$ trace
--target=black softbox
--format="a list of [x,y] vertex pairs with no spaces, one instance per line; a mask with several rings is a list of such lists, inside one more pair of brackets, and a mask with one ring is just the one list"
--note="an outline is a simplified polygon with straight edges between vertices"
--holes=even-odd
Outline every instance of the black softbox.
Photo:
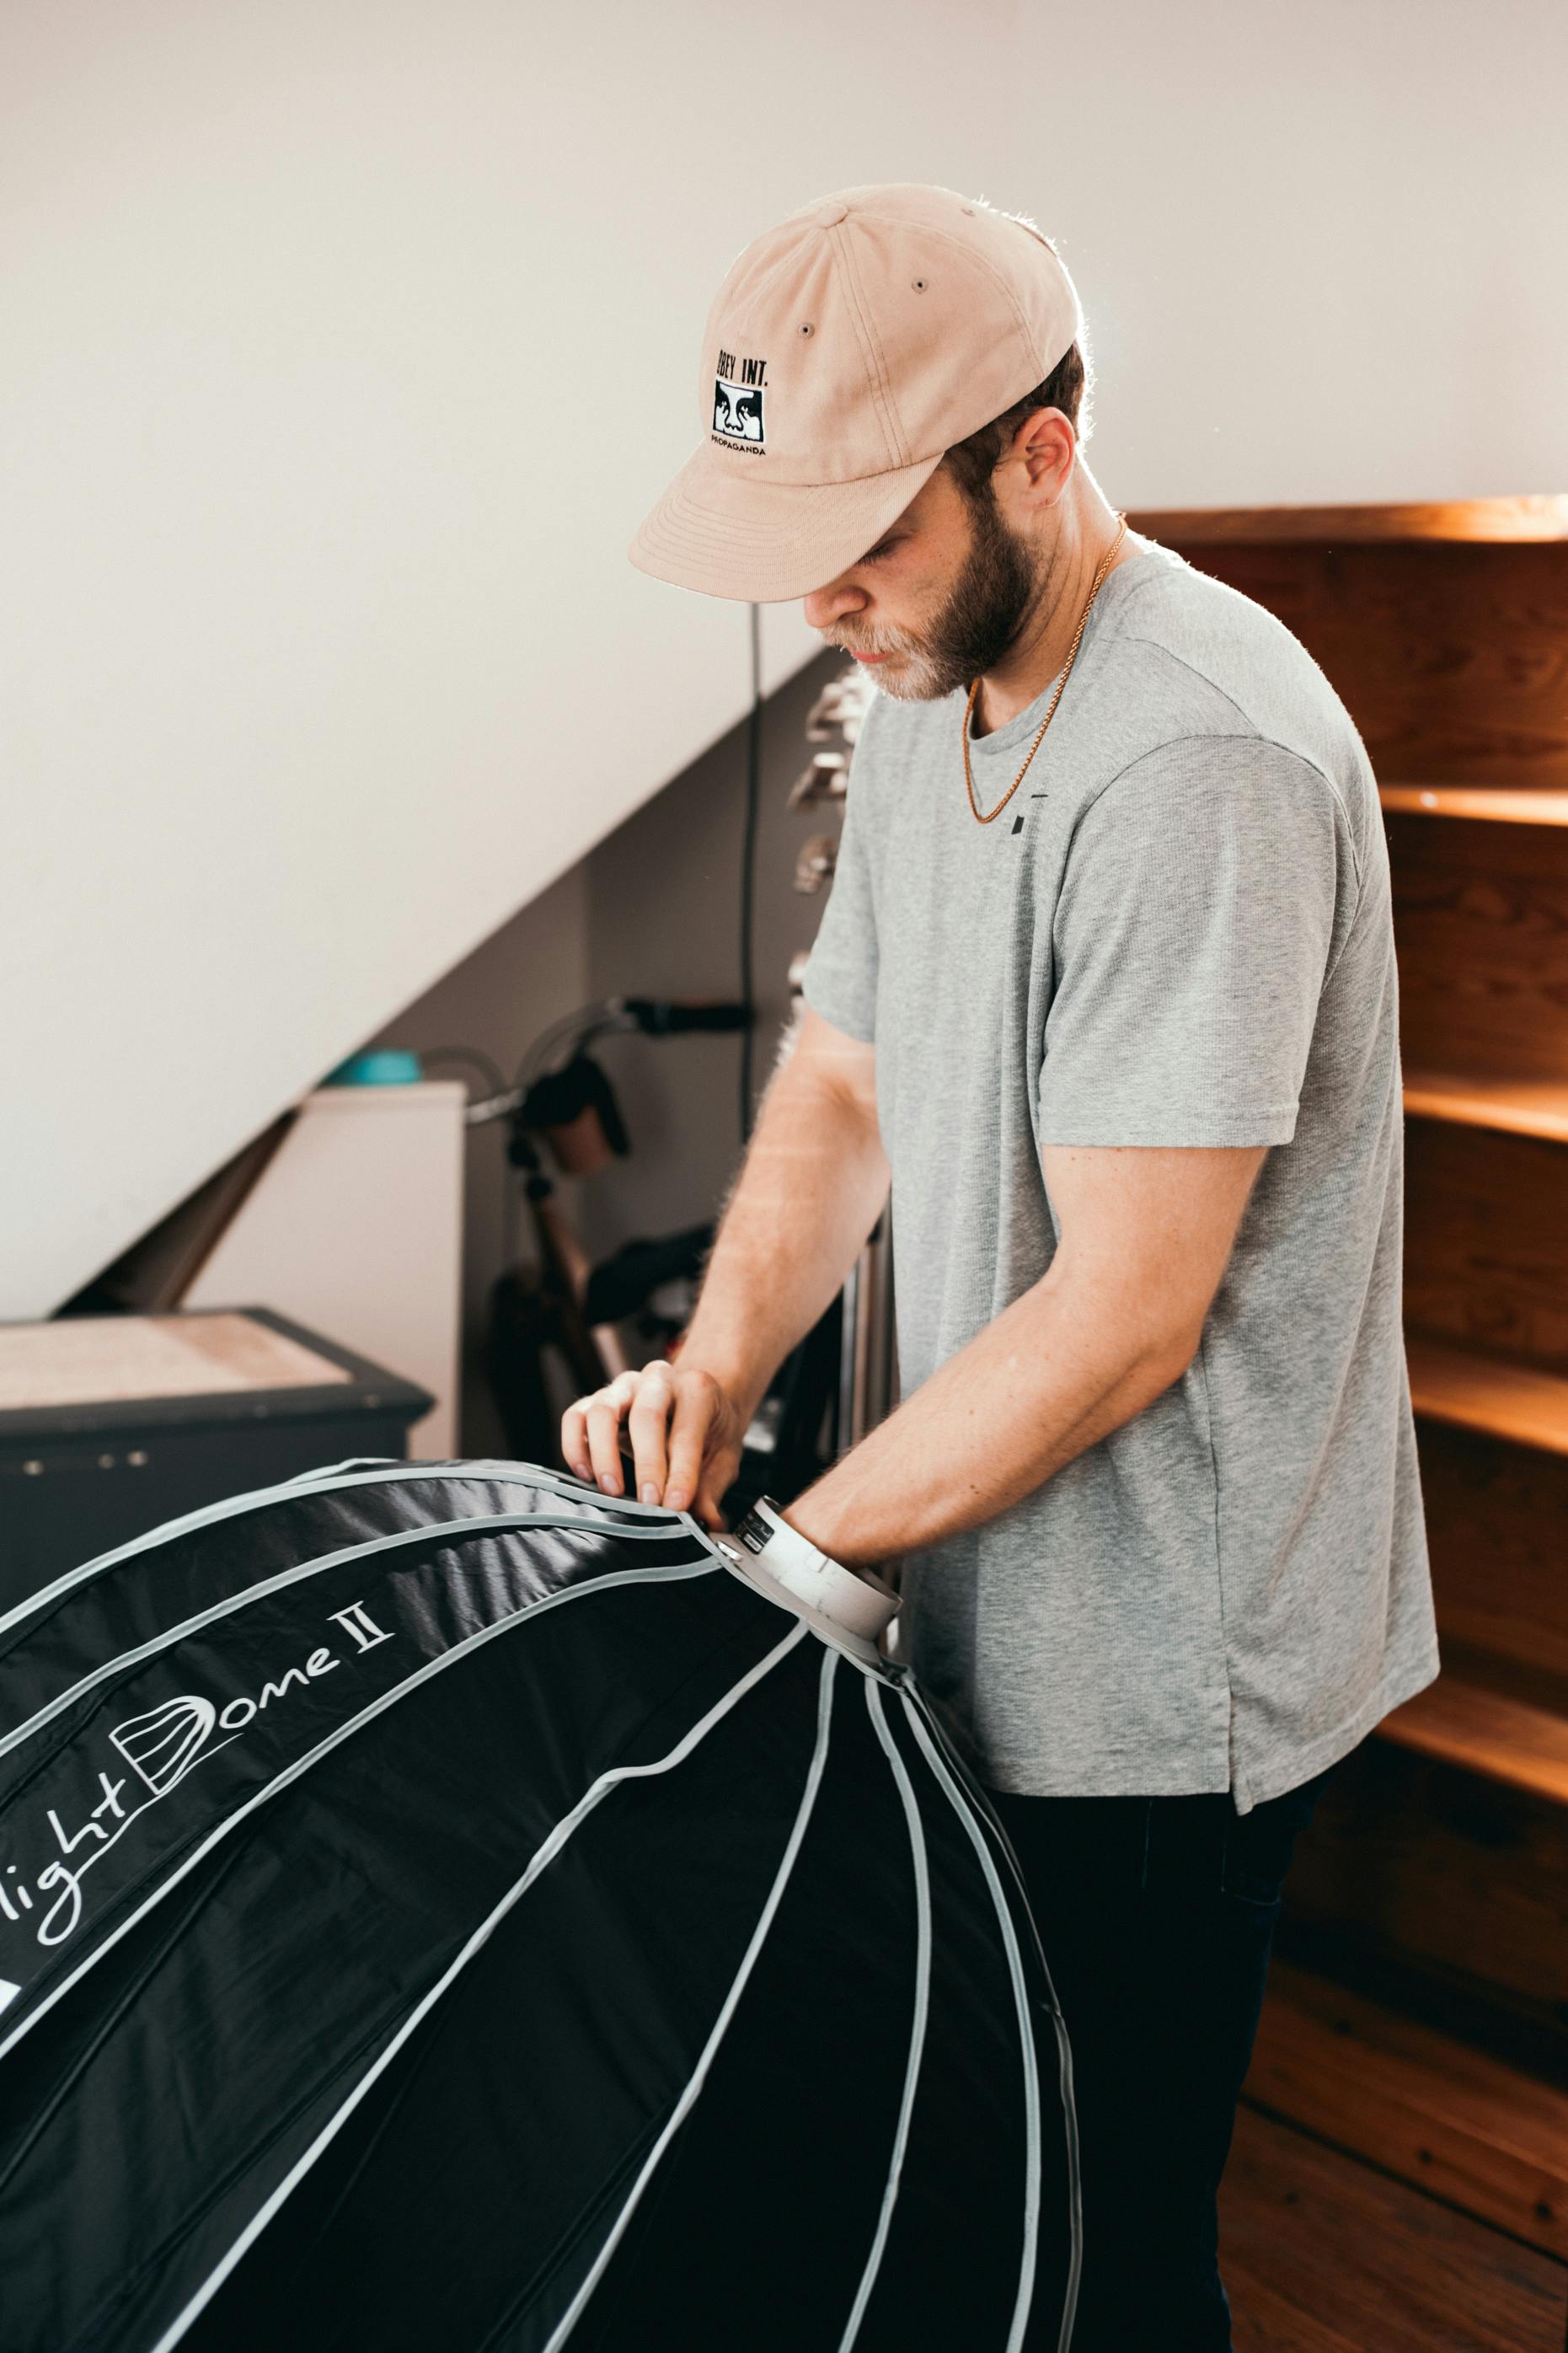
[[909,1671],[770,1584],[734,1540],[529,1463],[352,1461],[174,1521],[66,1577],[0,1624],[0,2343],[7,2353],[251,2353],[375,2347],[433,2353],[879,2352],[1068,2347],[1081,2235],[1068,2040],[1006,1842]]

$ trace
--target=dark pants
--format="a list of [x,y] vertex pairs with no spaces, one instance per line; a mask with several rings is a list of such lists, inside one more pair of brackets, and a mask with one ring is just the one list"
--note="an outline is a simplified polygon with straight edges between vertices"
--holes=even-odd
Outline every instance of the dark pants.
[[[1283,1883],[1297,1838],[1333,1768],[1238,1816],[1230,1794],[1037,1798],[989,1792],[1020,1862],[1070,2042],[1080,2154],[1084,2253],[1071,2353],[1228,2353],[1230,2305],[1218,2271],[1216,2194],[1230,2146],[1238,2092],[1250,2062]],[[1030,2353],[1058,2353],[1056,2322],[1025,2339]]]

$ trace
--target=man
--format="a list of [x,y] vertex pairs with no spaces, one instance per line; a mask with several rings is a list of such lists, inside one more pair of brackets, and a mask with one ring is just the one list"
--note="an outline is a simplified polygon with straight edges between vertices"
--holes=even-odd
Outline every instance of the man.
[[772,1080],[678,1360],[625,1375],[563,1417],[564,1458],[616,1493],[624,1425],[642,1496],[719,1518],[746,1428],[778,1364],[829,1304],[892,1189],[900,1405],[787,1510],[788,1523],[849,1567],[902,1561],[902,1646],[960,1731],[1019,1854],[1072,2045],[1085,2236],[1074,2353],[1228,2347],[1215,2211],[1294,1838],[1333,1765],[1439,1668],[1401,1325],[1402,1106],[1386,839],[1365,748],[1324,674],[1279,619],[1121,523],[1081,458],[1082,318],[1068,272],[1034,225],[936,187],[854,187],[803,209],[738,257],[710,314],[701,394],[707,438],[640,529],[632,556],[658,575],[720,596],[804,601],[824,640],[868,660],[877,687],[856,748],[836,879],[803,981],[805,1008]]

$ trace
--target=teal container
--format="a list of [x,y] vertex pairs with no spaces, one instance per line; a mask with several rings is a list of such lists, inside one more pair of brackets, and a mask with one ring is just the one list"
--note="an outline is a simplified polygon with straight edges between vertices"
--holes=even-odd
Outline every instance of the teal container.
[[405,1050],[371,1050],[353,1054],[330,1072],[321,1083],[328,1086],[345,1085],[405,1084],[420,1082],[424,1076],[418,1054]]

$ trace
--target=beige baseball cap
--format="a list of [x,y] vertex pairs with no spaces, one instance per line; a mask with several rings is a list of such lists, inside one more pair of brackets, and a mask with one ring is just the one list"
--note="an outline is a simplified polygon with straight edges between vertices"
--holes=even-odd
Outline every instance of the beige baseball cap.
[[745,248],[733,262],[709,311],[697,378],[700,443],[640,525],[627,550],[634,565],[656,577],[708,595],[755,602],[790,601],[827,585],[868,551],[934,472],[946,450],[1040,385],[1083,332],[1082,311],[1068,271],[1039,232],[977,200],[937,185],[894,183],[850,187],[804,206]]

